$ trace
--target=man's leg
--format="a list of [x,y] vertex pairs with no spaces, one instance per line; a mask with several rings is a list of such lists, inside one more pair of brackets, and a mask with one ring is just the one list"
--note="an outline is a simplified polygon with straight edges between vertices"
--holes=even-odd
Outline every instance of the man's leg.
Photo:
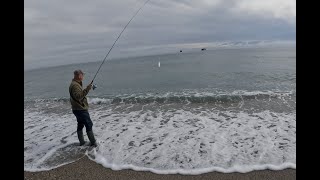
[[85,143],[84,137],[83,134],[83,130],[82,130],[84,126],[84,124],[80,123],[78,123],[77,128],[77,133],[80,144],[80,146],[84,145]]
[[81,118],[81,116],[78,111],[73,111],[73,112],[77,119],[78,124],[77,125],[77,134],[79,142],[80,142],[80,146],[84,145],[85,143],[83,133],[83,126],[84,128],[83,118]]
[[92,122],[89,114],[88,111],[85,111],[84,116],[83,116],[85,120],[85,123],[87,135],[90,141],[92,147],[93,146],[97,146],[96,142],[92,129],[93,124]]

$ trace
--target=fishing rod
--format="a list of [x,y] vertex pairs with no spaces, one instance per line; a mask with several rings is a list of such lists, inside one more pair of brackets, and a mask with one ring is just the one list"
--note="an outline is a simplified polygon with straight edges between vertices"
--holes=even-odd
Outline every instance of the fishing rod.
[[[138,13],[150,0],[147,0],[138,10],[132,17],[123,29],[117,38],[108,52],[105,57],[98,69],[95,75],[90,84],[92,84],[95,78],[99,71],[106,59],[109,54],[117,41],[120,37],[121,35],[129,24]],[[96,87],[97,89],[97,86],[93,84],[93,91]]]

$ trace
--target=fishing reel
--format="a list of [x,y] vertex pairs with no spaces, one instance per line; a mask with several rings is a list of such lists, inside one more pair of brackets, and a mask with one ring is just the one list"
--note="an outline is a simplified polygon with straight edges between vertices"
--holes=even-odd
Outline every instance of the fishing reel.
[[94,84],[92,86],[93,91],[94,90],[98,87]]

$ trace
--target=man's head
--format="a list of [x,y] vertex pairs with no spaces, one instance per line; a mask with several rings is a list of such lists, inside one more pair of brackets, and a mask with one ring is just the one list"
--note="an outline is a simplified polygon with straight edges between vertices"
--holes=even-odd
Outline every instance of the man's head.
[[82,81],[83,79],[84,73],[79,69],[77,70],[75,70],[74,73],[74,79],[77,80]]

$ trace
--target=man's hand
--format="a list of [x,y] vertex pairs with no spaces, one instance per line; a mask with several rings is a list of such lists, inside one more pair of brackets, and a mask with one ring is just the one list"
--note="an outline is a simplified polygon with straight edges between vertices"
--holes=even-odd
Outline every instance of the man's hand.
[[87,90],[91,90],[92,86],[92,84],[89,84],[86,88]]

